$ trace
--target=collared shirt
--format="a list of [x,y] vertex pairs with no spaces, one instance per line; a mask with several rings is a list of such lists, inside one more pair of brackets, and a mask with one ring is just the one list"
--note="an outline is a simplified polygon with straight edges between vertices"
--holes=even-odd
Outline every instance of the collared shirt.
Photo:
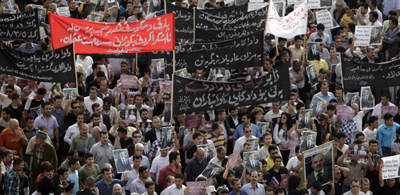
[[377,20],[377,21],[373,23],[370,21],[367,26],[382,26],[382,23],[381,22]]
[[331,44],[330,43],[330,39],[331,41],[330,35],[324,32],[322,37],[318,36],[317,32],[315,32],[311,34],[309,38],[309,42],[315,42],[315,40],[320,38],[321,40],[322,38],[323,43],[327,45]]
[[[142,194],[148,191],[146,190],[145,185],[140,178],[141,177],[137,177],[130,185],[128,189],[127,187],[126,190],[130,191],[130,193],[134,193],[135,192],[139,194]],[[147,178],[146,182],[149,181],[153,181],[149,178]]]
[[[384,38],[384,40],[388,42],[389,46],[395,45],[397,41],[396,36],[397,35],[399,31],[399,27],[395,28],[397,29],[393,29],[389,28],[386,32],[383,38]],[[397,53],[397,50],[396,51]]]
[[[361,18],[365,23],[366,26],[369,22],[369,13],[367,13],[363,16],[360,12],[362,11],[360,10],[358,14],[360,14]],[[361,25],[359,18],[358,20],[358,15],[355,15],[355,18],[357,22],[357,26],[362,26],[362,23]]]
[[186,186],[183,185],[183,183],[181,189],[178,189],[176,186],[176,184],[174,184],[170,186],[165,190],[165,195],[183,195],[184,193],[184,189],[185,191]]
[[396,132],[400,125],[394,122],[393,123],[390,129],[388,129],[385,123],[379,126],[377,130],[377,139],[379,142],[379,151],[382,155],[382,147],[391,147],[392,143],[396,138]]
[[176,166],[176,170],[174,171],[172,170],[171,165],[172,164],[168,164],[168,165],[161,169],[160,171],[158,183],[160,187],[164,188],[163,189],[167,188],[167,183],[165,182],[165,178],[168,176],[175,176],[176,173],[181,173],[182,168],[181,165]]
[[44,147],[37,147],[36,152],[35,150],[36,159],[36,163],[38,163],[38,164],[42,161],[44,149]]
[[[297,78],[301,77],[302,75],[302,69],[305,69],[302,67],[299,68],[301,69],[297,72],[292,68],[294,67],[290,67],[289,70],[290,74],[291,73],[293,77],[293,84],[294,84],[300,89],[304,88],[305,83],[305,79],[304,75],[303,76],[303,80],[296,82]],[[304,72],[303,70],[303,74],[304,74],[305,70]]]
[[[322,92],[318,92],[318,93],[314,95],[310,104],[310,107],[312,107],[311,103],[312,103],[315,98],[318,97],[326,101],[326,103],[329,103],[330,100],[335,98],[334,94],[330,92],[327,92],[327,96],[323,95],[323,93]],[[326,111],[326,107],[324,111],[325,113]]]
[[27,47],[25,43],[24,43],[17,49],[20,51],[24,53],[28,53],[31,54],[35,53],[35,52],[37,49],[37,44],[33,43],[31,43],[31,47]]
[[[148,157],[144,155],[142,155],[141,165],[143,165],[147,167],[148,167],[149,170],[151,167]],[[135,156],[131,156],[129,159],[129,161],[131,165],[132,168],[133,166],[133,157]]]
[[111,106],[109,111],[107,113],[103,108],[103,114],[108,114],[109,116],[111,125],[115,124],[116,123],[117,123],[119,117],[119,113],[115,107],[113,106]]
[[98,167],[102,167],[104,163],[108,163],[112,164],[113,160],[114,162],[114,157],[112,152],[114,149],[115,148],[111,145],[113,144],[108,143],[107,147],[104,147],[101,142],[94,144],[90,151],[94,156],[94,163],[98,165]]
[[239,121],[237,116],[236,118],[231,115],[230,116],[231,118],[235,125],[235,126],[239,125]]
[[78,151],[79,152],[84,152],[89,138],[92,136],[89,134],[86,135],[86,138],[84,138],[79,134],[75,135],[72,139],[71,146],[70,145],[70,150],[74,149]]
[[282,113],[284,112],[281,110],[278,111],[278,114],[275,114],[272,109],[271,111],[267,112],[265,116],[264,115],[264,119],[268,122],[273,120],[272,119],[276,118],[280,118]]
[[67,129],[66,134],[64,137],[64,141],[69,144],[71,144],[72,139],[74,136],[79,134],[80,133],[79,128],[77,123],[76,123],[72,125]]
[[226,136],[222,133],[217,136],[216,136],[212,133],[211,133],[207,135],[207,139],[212,141],[213,142],[215,147],[218,148],[220,146],[224,146],[226,144],[225,139],[226,141],[225,137]]
[[286,168],[289,170],[295,168],[297,165],[301,163],[300,159],[299,161],[297,156],[293,156],[295,157],[290,158],[287,164]]
[[265,195],[265,190],[263,185],[259,183],[258,182],[256,188],[253,188],[253,187],[251,183],[247,183],[249,184],[244,185],[241,190],[242,193],[242,191],[246,193],[246,194],[257,195]]
[[48,132],[48,136],[52,139],[54,138],[54,129],[58,128],[59,127],[58,123],[56,119],[53,115],[50,115],[49,120],[48,120],[41,114],[35,119],[34,124],[34,128],[39,129],[40,126],[43,125],[47,126],[49,130]]
[[[88,133],[91,134],[92,134],[92,132],[94,128],[94,127],[93,123],[86,124],[88,125]],[[102,132],[103,131],[107,131],[108,132],[106,125],[100,122],[99,125],[99,126]]]
[[64,113],[64,109],[65,108],[61,107],[60,113],[57,113],[55,106],[52,107],[51,115],[53,115],[56,119],[57,120],[59,133],[59,137],[63,137],[65,133],[64,128],[64,121],[65,117]]
[[19,195],[19,185],[20,181],[18,172],[13,169],[7,172],[6,173],[4,179],[4,193],[8,195]]
[[188,177],[187,181],[195,181],[195,180],[203,171],[206,167],[208,163],[206,158],[205,157],[201,163],[199,163],[196,157],[194,157],[189,161],[185,170],[185,173],[187,173]]
[[[322,190],[316,195],[325,195],[324,191]],[[314,194],[311,192],[311,187],[309,190],[308,188],[308,193],[310,194]]]
[[[125,189],[129,189],[130,186],[135,179],[139,177],[139,172],[136,172],[132,166],[132,170],[131,171],[127,171],[127,172],[129,176],[129,178],[127,182],[126,181],[126,186],[122,188],[125,190]],[[121,179],[121,180],[125,180],[124,175],[125,174],[122,174]]]
[[[233,152],[238,151],[236,150],[241,150],[239,151],[243,150],[244,146],[243,146],[246,141],[248,140],[245,136],[241,136],[235,143],[235,144]],[[257,139],[257,137],[253,136],[250,138],[248,139]],[[257,146],[257,147],[259,151],[259,146]]]
[[350,160],[346,161],[341,162],[343,163],[339,163],[339,166],[342,166],[347,168],[351,170],[350,171],[347,176],[344,180],[344,185],[348,187],[350,186],[352,180],[354,179],[358,179],[363,177],[363,170],[370,168],[370,167],[367,162],[363,162],[357,161],[359,162],[355,165],[352,164]]
[[[243,133],[244,125],[245,124],[240,124],[235,130],[235,132],[233,136],[231,137],[236,140],[237,140],[241,137],[244,136],[244,131]],[[251,122],[252,135],[258,138],[262,137],[262,136],[258,127],[258,126],[252,123]]]
[[95,186],[96,187],[99,189],[99,194],[102,195],[111,195],[114,184],[118,183],[122,186],[125,186],[126,182],[124,180],[112,179],[110,184],[106,184],[104,181],[104,179],[102,179],[102,180],[96,183]]
[[12,169],[13,168],[13,164],[12,163],[14,162],[11,162],[11,166],[9,166],[4,162],[6,161],[2,161],[1,164],[1,171],[2,169],[1,173],[3,174],[8,171]]
[[[23,157],[22,150],[22,141],[20,138],[18,141],[14,142],[13,140],[20,137],[17,136],[17,135],[10,132],[9,128],[7,128],[3,130],[0,135],[0,145],[10,150],[15,150],[17,151],[17,155],[21,158]],[[27,139],[22,129],[20,128],[18,128],[18,130],[25,139]]]
[[103,106],[103,100],[96,96],[96,100],[94,101],[93,102],[90,98],[90,96],[88,96],[84,98],[84,106],[89,110],[91,114],[93,113],[92,106],[95,102],[96,103],[100,104],[100,106]]

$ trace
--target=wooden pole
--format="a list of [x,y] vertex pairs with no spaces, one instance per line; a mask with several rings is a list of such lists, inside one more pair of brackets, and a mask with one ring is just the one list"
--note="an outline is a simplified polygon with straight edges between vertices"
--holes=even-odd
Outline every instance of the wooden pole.
[[164,0],[164,6],[165,14],[167,14],[167,2],[168,1]]
[[138,53],[136,53],[135,56],[135,67],[134,71],[131,72],[135,72],[137,75],[136,69],[138,66]]
[[271,4],[268,4],[267,12],[266,17],[265,26],[263,39],[263,43],[265,43],[265,37],[267,28],[268,16],[270,6],[269,5]]
[[342,69],[343,65],[341,59],[341,55],[339,51],[339,58],[340,64],[339,62],[340,66],[341,76],[342,85],[342,89],[344,90],[343,75],[343,70]]
[[195,14],[195,10],[197,9],[193,9],[193,43],[195,43],[195,35],[196,29]]
[[171,95],[170,93],[171,99],[171,117],[173,117],[173,113],[174,99],[174,82],[175,66],[175,48],[173,51],[173,71],[172,75],[171,90]]
[[[76,63],[74,59],[75,76],[75,81],[76,83],[77,95],[79,92],[78,86],[79,88],[78,84],[78,80],[77,73]],[[73,42],[73,58],[76,59],[75,56],[75,45]],[[61,87],[60,90],[61,92]]]

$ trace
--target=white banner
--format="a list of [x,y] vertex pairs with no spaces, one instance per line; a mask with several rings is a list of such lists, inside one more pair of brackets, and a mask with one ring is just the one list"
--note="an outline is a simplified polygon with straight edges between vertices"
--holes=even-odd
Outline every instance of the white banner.
[[381,45],[382,43],[382,38],[381,40],[383,30],[383,26],[356,26],[355,33],[356,40],[355,41],[354,46],[362,46],[377,45]]
[[70,13],[69,7],[58,7],[57,10],[57,14],[62,16],[69,17],[71,16]]
[[276,8],[275,8],[273,3],[269,5],[269,9],[267,19],[266,29],[266,33],[270,33],[278,37],[287,38],[292,38],[297,35],[301,35],[306,33],[307,29],[308,7],[308,2],[309,1],[305,0],[301,5],[288,15],[284,17],[279,17],[278,13]]
[[400,177],[399,170],[399,165],[400,159],[399,161],[400,156],[398,155],[394,156],[393,156],[382,158],[383,163],[382,174],[384,180],[387,179],[396,178]]

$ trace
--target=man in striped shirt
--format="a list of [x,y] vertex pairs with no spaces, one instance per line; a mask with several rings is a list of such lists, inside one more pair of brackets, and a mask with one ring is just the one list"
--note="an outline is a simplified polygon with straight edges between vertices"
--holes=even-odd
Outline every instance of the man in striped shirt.
[[212,124],[212,131],[209,135],[208,133],[207,139],[213,141],[215,148],[218,148],[220,146],[225,146],[223,147],[227,148],[227,144],[226,142],[225,135],[222,133],[223,131],[222,125],[216,122]]

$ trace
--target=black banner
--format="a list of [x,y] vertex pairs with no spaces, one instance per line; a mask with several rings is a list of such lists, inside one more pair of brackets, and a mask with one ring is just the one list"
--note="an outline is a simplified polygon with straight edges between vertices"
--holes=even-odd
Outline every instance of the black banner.
[[264,76],[254,80],[242,82],[214,82],[198,80],[181,77],[174,75],[173,82],[174,86],[173,113],[176,114],[196,112],[223,108],[227,108],[264,103],[289,99],[290,89],[289,73],[288,69],[289,63],[286,63]]
[[10,40],[31,41],[39,41],[40,39],[39,22],[37,9],[33,9],[33,10],[15,14],[0,14],[0,40]]
[[221,17],[210,14],[210,13],[198,10],[195,10],[195,33],[196,43],[203,42],[213,42],[225,40],[232,39],[248,35],[253,34],[260,31],[264,31],[268,7],[264,7],[264,8],[241,14],[237,15],[230,15],[230,17]]
[[[214,43],[177,44],[176,49],[176,56],[175,54],[176,65],[175,70],[186,68],[189,73],[195,72],[197,68],[201,68],[206,71],[210,69],[210,68],[223,67],[230,69],[243,68],[252,66],[253,67],[258,67],[263,65],[263,32],[258,32],[258,33],[227,41]],[[147,61],[150,63],[152,59],[164,58],[167,74],[172,74],[172,52],[156,52],[148,55]]]
[[[167,3],[167,13],[175,13],[175,36],[176,38],[185,39],[193,39],[193,26],[194,28],[193,21],[193,14],[194,14],[193,10],[188,9],[186,8],[178,7],[169,3]],[[219,18],[235,18],[246,13],[248,8],[247,3],[246,5],[230,7],[219,9],[202,10],[202,12],[204,12]]]
[[400,60],[391,61],[383,63],[379,63],[375,64],[362,62],[345,56],[346,55],[341,55],[342,72],[344,88],[347,90],[356,90],[361,89],[362,86],[370,86],[371,88],[382,87],[397,86],[400,81]]
[[52,82],[76,82],[75,69],[75,64],[74,53],[72,44],[65,47],[48,52],[39,55],[27,54],[23,54],[16,50],[11,49],[3,44],[0,44],[0,57],[2,65],[0,67],[0,73],[16,76],[37,81]]

